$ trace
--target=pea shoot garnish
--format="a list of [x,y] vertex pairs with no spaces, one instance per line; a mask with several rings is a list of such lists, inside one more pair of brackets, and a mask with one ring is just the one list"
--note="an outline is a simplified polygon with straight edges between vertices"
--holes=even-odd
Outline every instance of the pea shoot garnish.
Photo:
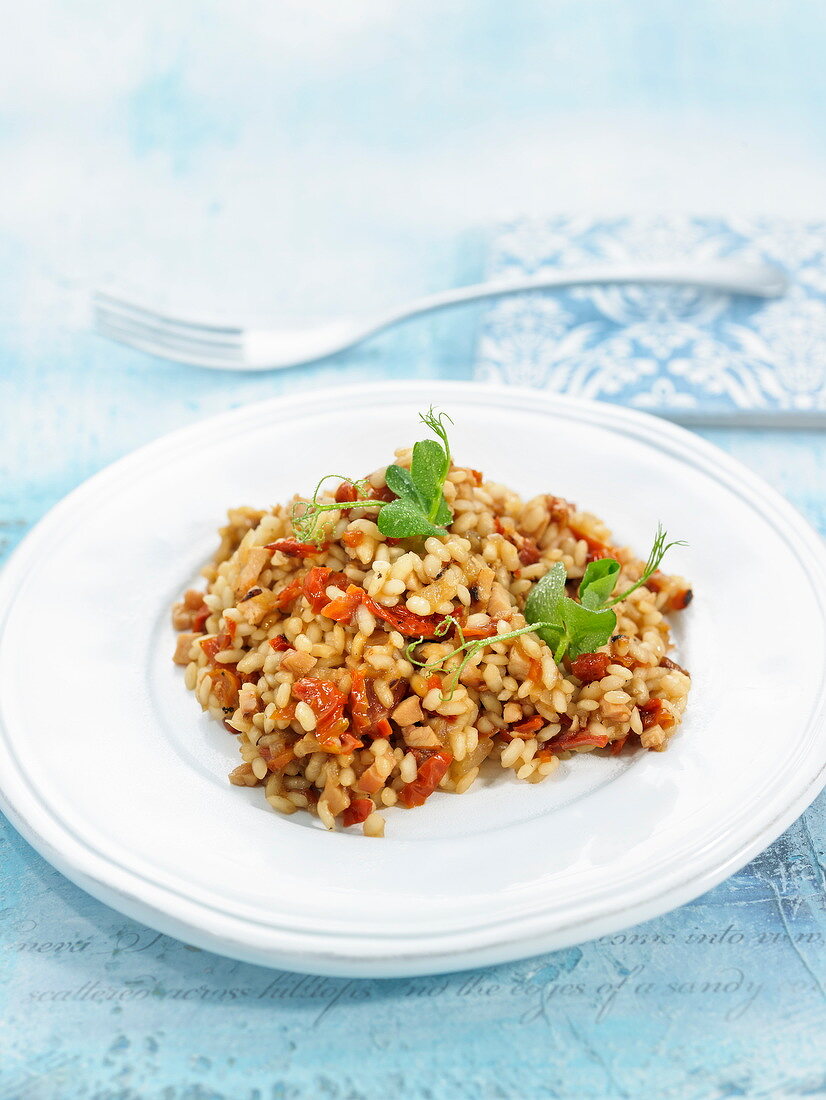
[[444,667],[446,662],[459,655],[463,655],[457,667],[451,670],[443,689],[449,694],[454,690],[469,662],[486,646],[510,640],[526,633],[535,633],[550,647],[557,665],[567,656],[573,659],[596,650],[607,643],[615,632],[617,621],[613,608],[643,585],[659,567],[667,550],[674,545],[685,546],[684,542],[667,542],[665,530],[659,525],[650,554],[639,579],[619,595],[612,595],[620,572],[620,563],[614,558],[598,559],[588,564],[578,589],[579,602],[566,594],[567,573],[564,564],[558,561],[532,588],[525,604],[524,615],[529,625],[487,638],[466,641],[460,625],[451,615],[440,623],[435,636],[441,637],[454,627],[461,643],[449,653],[435,661],[427,663],[417,660],[413,652],[421,640],[407,646],[408,659],[426,672]]
[[526,602],[525,617],[534,627],[535,631],[552,650],[557,664],[567,655],[573,658],[592,652],[608,642],[616,627],[616,613],[611,609],[642,586],[658,568],[670,546],[686,544],[682,542],[666,542],[666,531],[659,525],[654,542],[640,578],[619,595],[612,596],[620,570],[620,564],[613,558],[598,559],[588,564],[578,589],[579,602],[566,595],[566,570],[560,561],[533,587]]
[[[385,502],[371,499],[371,488],[367,480],[351,481],[343,475],[332,473],[323,476],[317,484],[310,501],[297,500],[292,507],[291,520],[296,537],[300,542],[322,544],[325,532],[320,530],[322,513],[332,511],[339,511],[344,507],[372,506],[381,507]],[[354,500],[345,504],[340,502],[332,503],[319,502],[323,484],[331,479],[337,479],[342,483],[350,484],[355,494]]]
[[[372,490],[367,480],[355,482],[336,474],[325,475],[319,482],[310,501],[299,501],[293,506],[292,521],[297,538],[306,543],[321,543],[320,518],[324,512],[339,511],[344,507],[378,508],[377,527],[388,538],[445,537],[453,516],[442,492],[451,466],[451,455],[445,422],[454,423],[446,413],[435,413],[432,407],[427,413],[420,414],[420,419],[438,438],[419,441],[414,445],[410,470],[395,464],[388,466],[385,476],[387,486],[396,498],[391,500],[377,499],[371,495]],[[352,485],[356,497],[345,502],[323,503],[318,500],[323,484],[333,477]]]
[[432,408],[425,414],[420,414],[421,421],[434,432],[437,438],[420,441],[414,445],[410,470],[394,464],[386,468],[387,487],[398,497],[381,510],[377,523],[381,532],[387,536],[397,538],[410,537],[447,536],[446,526],[452,522],[452,513],[443,496],[443,487],[451,467],[451,453],[444,421],[453,422],[445,412],[436,415]]

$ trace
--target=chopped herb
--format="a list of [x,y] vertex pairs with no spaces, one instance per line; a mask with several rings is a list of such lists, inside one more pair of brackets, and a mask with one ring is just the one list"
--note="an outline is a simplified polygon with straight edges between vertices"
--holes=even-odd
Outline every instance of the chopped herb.
[[441,638],[453,625],[460,639],[460,645],[443,657],[429,663],[418,661],[412,653],[418,641],[407,646],[408,659],[426,671],[444,667],[445,662],[460,654],[464,654],[458,666],[452,670],[445,686],[451,694],[467,665],[483,647],[512,639],[529,632],[535,633],[549,646],[558,664],[567,656],[573,659],[596,650],[610,641],[616,628],[616,615],[612,608],[642,586],[658,568],[667,550],[673,545],[687,545],[683,542],[666,542],[666,532],[659,525],[652,548],[640,579],[618,596],[611,597],[620,572],[620,564],[613,558],[598,559],[587,566],[578,590],[579,602],[566,595],[566,568],[558,561],[533,587],[527,598],[524,613],[529,625],[509,632],[481,639],[466,641],[460,625],[452,616],[445,617],[435,634]]
[[450,447],[444,422],[453,423],[446,413],[435,414],[432,407],[427,413],[419,415],[421,420],[438,438],[419,441],[414,445],[410,470],[395,464],[388,467],[385,475],[387,486],[396,498],[390,501],[371,498],[369,482],[352,482],[357,499],[345,503],[321,503],[318,499],[323,483],[334,477],[347,482],[341,475],[329,474],[320,480],[310,502],[299,501],[293,506],[292,521],[297,537],[304,542],[321,542],[324,533],[319,531],[320,517],[324,512],[341,510],[343,506],[350,507],[375,508],[379,510],[377,525],[382,534],[391,538],[447,536],[446,528],[454,518],[442,492],[451,466]]

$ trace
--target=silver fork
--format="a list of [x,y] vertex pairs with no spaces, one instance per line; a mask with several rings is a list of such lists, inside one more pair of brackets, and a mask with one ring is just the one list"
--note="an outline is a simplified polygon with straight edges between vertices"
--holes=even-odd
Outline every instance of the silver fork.
[[368,320],[343,320],[312,327],[259,330],[187,320],[136,303],[103,290],[93,292],[94,324],[99,334],[155,356],[212,369],[251,371],[279,369],[313,362],[359,344],[378,333],[412,317],[462,303],[532,291],[580,285],[615,284],[651,284],[684,286],[763,298],[779,297],[788,289],[784,273],[772,265],[720,259],[712,262],[644,263],[564,269],[525,278],[478,283],[423,297]]

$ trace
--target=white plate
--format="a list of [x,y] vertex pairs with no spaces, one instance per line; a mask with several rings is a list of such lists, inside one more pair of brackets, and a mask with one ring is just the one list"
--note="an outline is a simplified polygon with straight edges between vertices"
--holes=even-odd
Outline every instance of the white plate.
[[[5,809],[28,840],[68,877],[118,910],[199,946],[246,960],[324,974],[385,976],[434,972],[499,962],[582,941],[658,915],[714,886],[778,836],[819,792],[824,780],[824,604],[826,557],[820,539],[785,501],[734,460],[681,429],[636,412],[528,391],[429,381],[307,394],[246,407],[172,434],[112,466],[67,497],[27,537],[0,578],[0,772]],[[691,547],[671,551],[667,567],[692,577],[696,599],[678,623],[678,659],[693,671],[687,720],[667,752],[622,759],[579,758],[536,787],[503,776],[462,796],[437,794],[421,809],[388,811],[385,840],[325,831],[269,811],[260,792],[229,787],[225,775],[237,762],[236,741],[202,715],[170,658],[174,643],[168,607],[210,553],[224,508],[241,503],[264,506],[311,487],[328,470],[362,473],[388,461],[395,446],[418,439],[417,412],[432,401],[452,413],[455,458],[528,495],[547,489],[603,516],[619,540],[646,552],[658,519]]]

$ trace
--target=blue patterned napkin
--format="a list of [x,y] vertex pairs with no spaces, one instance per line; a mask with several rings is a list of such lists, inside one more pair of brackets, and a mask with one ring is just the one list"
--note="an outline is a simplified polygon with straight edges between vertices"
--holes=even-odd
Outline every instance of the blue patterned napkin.
[[783,298],[768,301],[688,288],[643,286],[604,286],[535,293],[501,299],[489,307],[483,322],[475,375],[479,379],[527,386],[618,402],[686,421],[725,419],[787,422],[826,421],[826,225],[777,220],[700,218],[672,216],[599,219],[571,216],[540,220],[520,219],[505,224],[494,236],[487,275],[497,278],[536,274],[560,267],[638,260],[711,260],[724,257],[770,261],[788,273],[791,288]]

